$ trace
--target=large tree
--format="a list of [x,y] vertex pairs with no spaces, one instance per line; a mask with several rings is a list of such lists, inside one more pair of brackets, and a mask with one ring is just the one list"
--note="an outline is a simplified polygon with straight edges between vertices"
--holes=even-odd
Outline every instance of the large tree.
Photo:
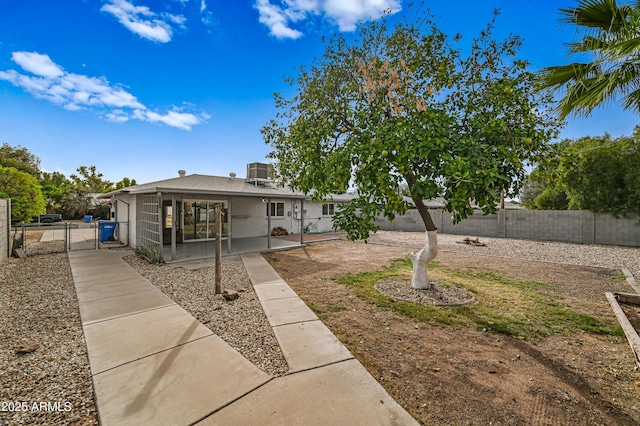
[[61,172],[43,172],[41,175],[40,183],[42,187],[42,192],[46,202],[47,212],[50,213],[54,213],[57,208],[61,206],[64,197],[66,193],[71,187],[71,183]]
[[81,192],[96,193],[105,193],[115,189],[112,182],[103,179],[103,174],[97,170],[96,166],[81,166],[77,169],[78,175],[74,174],[70,175],[70,178],[76,189]]
[[38,182],[35,177],[28,173],[17,169],[13,167],[0,167],[0,198],[11,198],[11,221],[30,221],[32,216],[43,213],[45,208],[45,201]]
[[529,187],[535,194],[525,193],[521,200],[525,207],[535,209],[561,209],[586,210],[616,214],[633,213],[640,214],[640,187],[637,170],[640,163],[640,127],[637,127],[633,135],[614,138],[607,134],[595,137],[588,136],[573,140],[567,139],[553,145],[547,156],[532,172],[528,179]]
[[137,185],[137,183],[135,179],[131,179],[127,177],[125,177],[121,180],[115,183],[115,189],[119,189],[126,188],[128,187]]
[[19,145],[14,147],[5,142],[4,142],[0,148],[0,166],[5,167],[12,167],[20,171],[28,173],[38,179],[40,178],[40,159],[29,151],[28,149]]
[[302,67],[296,79],[289,80],[292,85],[297,83],[295,96],[289,98],[276,94],[277,116],[261,129],[265,140],[274,149],[271,153],[276,173],[283,184],[310,194],[314,199],[325,200],[351,186],[356,187],[357,197],[341,206],[334,215],[334,225],[344,230],[350,239],[365,239],[377,229],[373,221],[381,214],[390,219],[406,212],[410,205],[397,189],[404,182],[427,230],[427,245],[414,256],[413,288],[428,288],[427,264],[437,253],[437,230],[424,201],[441,196],[456,222],[472,215],[474,203],[486,213],[495,212],[503,190],[508,196],[516,193],[525,174],[524,165],[541,154],[557,130],[555,120],[544,113],[549,109],[550,94],[538,90],[537,75],[528,71],[526,61],[516,58],[521,39],[513,36],[499,42],[491,35],[497,14],[471,45],[466,55],[459,46],[460,35],[449,39],[427,15],[390,27],[386,18],[360,26],[357,40],[351,42],[339,34],[327,42],[325,54],[308,67]]
[[547,86],[556,89],[564,88],[563,96],[558,105],[558,110],[562,119],[572,114],[586,117],[597,107],[610,101],[620,101],[625,108],[640,112],[640,2],[618,2],[614,0],[580,0],[575,8],[560,9],[563,22],[574,25],[581,37],[569,45],[569,53],[585,60],[564,65],[545,68],[542,72],[545,78]]

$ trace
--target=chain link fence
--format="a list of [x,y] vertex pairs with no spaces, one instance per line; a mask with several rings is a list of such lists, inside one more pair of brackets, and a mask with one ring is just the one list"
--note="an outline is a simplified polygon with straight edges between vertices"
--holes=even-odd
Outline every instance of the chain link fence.
[[13,249],[21,249],[28,256],[51,253],[65,252],[75,250],[86,250],[124,246],[128,245],[128,223],[100,222],[67,222],[56,224],[24,224],[12,227]]

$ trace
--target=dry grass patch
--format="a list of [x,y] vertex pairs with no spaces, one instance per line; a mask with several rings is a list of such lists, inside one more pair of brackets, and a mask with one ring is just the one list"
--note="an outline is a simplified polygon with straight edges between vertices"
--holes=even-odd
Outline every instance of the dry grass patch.
[[430,266],[430,279],[435,280],[439,286],[450,286],[464,288],[473,293],[477,302],[466,306],[458,307],[439,307],[393,299],[377,291],[373,286],[381,279],[390,278],[405,280],[410,278],[412,271],[411,261],[405,259],[394,259],[390,267],[373,272],[367,272],[338,279],[342,283],[354,288],[358,296],[380,307],[388,308],[415,319],[430,323],[440,323],[452,326],[471,326],[484,331],[504,334],[527,340],[535,340],[555,333],[566,333],[578,330],[598,334],[623,336],[620,326],[606,318],[600,318],[578,312],[563,302],[562,288],[558,285],[535,281],[522,281],[507,278],[499,272],[477,268],[454,269],[441,267],[434,261]]

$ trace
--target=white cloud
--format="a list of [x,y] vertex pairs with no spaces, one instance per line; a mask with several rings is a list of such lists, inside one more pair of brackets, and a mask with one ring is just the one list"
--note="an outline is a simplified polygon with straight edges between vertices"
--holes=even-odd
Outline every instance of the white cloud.
[[41,55],[34,52],[14,52],[12,55],[12,60],[26,70],[34,74],[44,77],[54,78],[64,73],[47,55]]
[[288,22],[290,19],[280,7],[272,5],[268,0],[257,0],[255,7],[259,10],[259,21],[269,27],[271,34],[277,38],[287,38],[296,39],[302,36],[301,32],[293,29],[288,26]]
[[200,17],[201,21],[205,26],[210,27],[214,26],[215,22],[213,17],[213,13],[209,10],[205,0],[200,0]]
[[47,100],[68,110],[74,111],[82,109],[88,109],[96,111],[109,121],[122,122],[134,119],[150,122],[160,122],[170,126],[185,130],[190,130],[192,126],[199,124],[209,117],[205,114],[198,115],[182,112],[177,107],[165,114],[151,111],[132,94],[120,87],[111,85],[105,77],[94,77],[66,72],[63,68],[53,62],[48,55],[32,52],[14,52],[12,56],[13,61],[29,74],[22,74],[14,70],[0,71],[0,80],[4,80],[22,88],[36,97]]
[[287,38],[296,39],[303,35],[300,31],[292,28],[292,24],[316,15],[325,17],[338,26],[341,31],[351,31],[355,30],[357,23],[369,19],[378,19],[387,11],[395,13],[401,10],[400,0],[275,0],[273,5],[270,0],[256,0],[254,7],[259,11],[259,21],[270,28],[270,34],[278,38]]
[[176,110],[164,114],[160,114],[146,110],[140,112],[146,119],[147,121],[154,122],[161,122],[167,125],[185,130],[190,130],[192,126],[200,123],[201,119],[195,115],[190,113],[183,113]]
[[169,42],[172,38],[173,34],[173,29],[172,25],[183,26],[186,19],[183,15],[174,15],[166,13],[154,13],[149,7],[143,6],[136,6],[132,3],[126,0],[109,0],[109,2],[102,7],[101,11],[111,14],[118,19],[118,21],[128,29],[141,37],[154,41],[165,43]]

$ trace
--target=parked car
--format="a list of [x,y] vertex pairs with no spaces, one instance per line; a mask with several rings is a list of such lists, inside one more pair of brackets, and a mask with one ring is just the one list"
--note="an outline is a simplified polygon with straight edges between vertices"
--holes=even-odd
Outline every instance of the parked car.
[[50,223],[59,222],[63,220],[61,214],[43,214],[35,216],[32,219],[32,223]]

